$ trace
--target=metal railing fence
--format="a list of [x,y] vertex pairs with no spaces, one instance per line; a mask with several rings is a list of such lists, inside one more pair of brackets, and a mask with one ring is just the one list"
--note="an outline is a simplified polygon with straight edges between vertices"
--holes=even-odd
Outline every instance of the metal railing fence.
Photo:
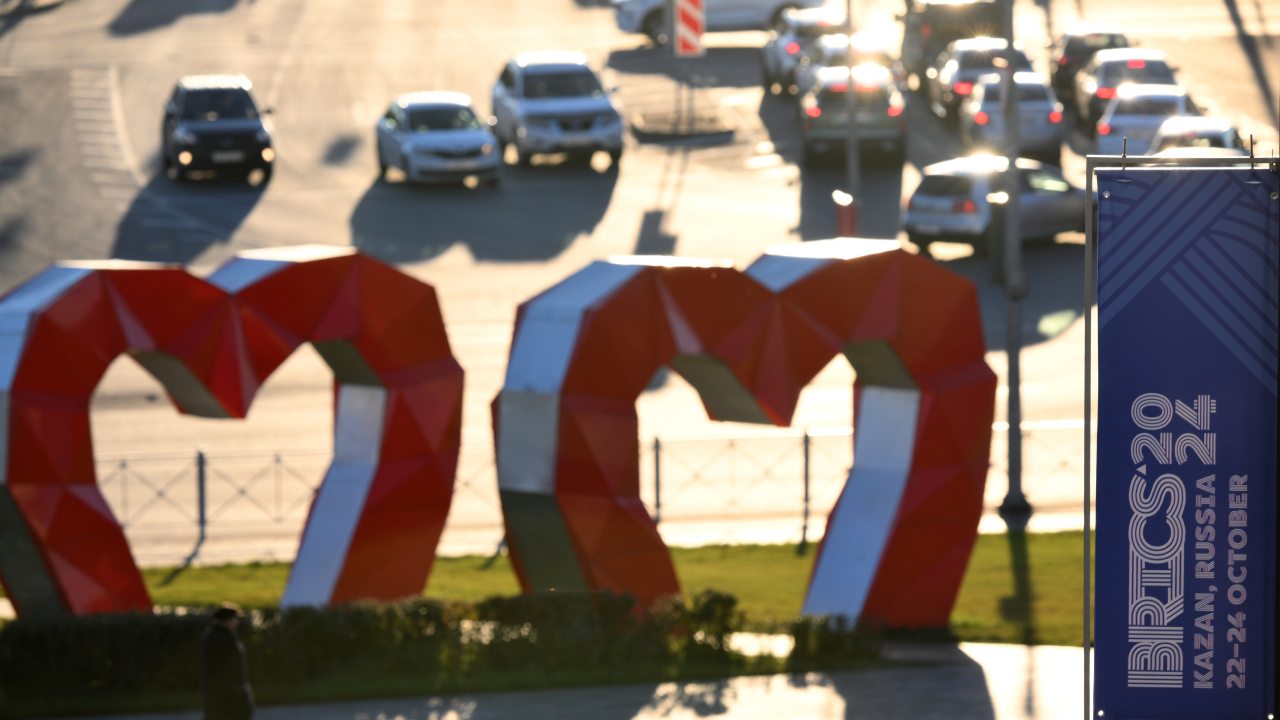
[[[332,456],[327,448],[307,448],[272,452],[207,450],[188,453],[114,453],[96,458],[100,489],[135,547],[168,543],[170,557],[180,545],[194,558],[205,539],[273,547],[265,556],[291,557],[311,502]],[[848,427],[782,431],[739,438],[649,438],[640,445],[640,496],[664,532],[681,525],[740,527],[771,523],[793,528],[787,536],[805,543],[821,535],[821,526],[841,492],[853,460],[853,435]],[[1025,492],[1036,509],[1077,508],[1080,472],[1079,423],[1030,423],[1023,431]],[[460,455],[453,500],[445,534],[475,531],[501,534],[502,519],[492,447],[466,445]],[[1003,453],[1005,428],[996,424],[985,500],[988,509],[999,505],[1007,486]]]

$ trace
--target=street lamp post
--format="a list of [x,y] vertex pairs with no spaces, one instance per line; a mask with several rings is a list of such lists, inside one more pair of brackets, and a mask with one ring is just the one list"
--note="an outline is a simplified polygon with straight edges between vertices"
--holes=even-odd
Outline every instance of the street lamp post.
[[[1017,69],[1017,51],[1014,47],[1014,0],[1005,0],[1004,17],[1004,35],[1007,42],[1001,85],[1007,159],[1004,186],[1007,197],[1003,208],[1004,252],[1004,282],[1006,294],[1007,366],[1008,490],[1000,508],[1003,513],[1029,513],[1031,509],[1022,488],[1022,451],[1020,377],[1021,327],[1020,301],[1026,296],[1027,288],[1021,261],[1020,196],[1021,178],[1016,163],[1020,147],[1020,119],[1016,75]],[[991,237],[992,245],[999,239]]]
[[849,72],[847,88],[846,109],[848,127],[846,141],[847,191],[852,197],[852,208],[854,221],[851,236],[857,236],[858,216],[862,197],[860,183],[860,143],[857,120],[858,101],[854,77],[854,67],[856,63],[853,41],[854,25],[854,0],[846,0],[847,25],[850,34],[849,51]]

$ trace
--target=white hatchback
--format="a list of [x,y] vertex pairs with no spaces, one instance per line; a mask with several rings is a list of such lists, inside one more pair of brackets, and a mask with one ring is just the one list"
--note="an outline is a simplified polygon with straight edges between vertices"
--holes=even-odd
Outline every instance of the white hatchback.
[[1199,109],[1188,96],[1185,88],[1175,85],[1150,85],[1136,84],[1119,86],[1115,97],[1111,99],[1096,126],[1097,153],[1105,155],[1120,155],[1127,145],[1127,153],[1134,155],[1146,154],[1162,123],[1172,117],[1200,115]]
[[[705,0],[705,28],[708,32],[767,29],[779,20],[784,12],[791,8],[816,8],[825,5],[827,0]],[[669,0],[613,0],[616,25],[621,31],[648,34],[656,43],[663,44],[670,38],[671,24],[667,11]]]
[[472,108],[470,98],[464,94],[448,92],[419,92],[400,95],[394,99],[376,126],[376,142],[380,174],[384,177],[388,167],[398,167],[410,182],[460,182],[470,175],[495,185],[501,178],[501,157],[497,141],[486,124],[480,120]]

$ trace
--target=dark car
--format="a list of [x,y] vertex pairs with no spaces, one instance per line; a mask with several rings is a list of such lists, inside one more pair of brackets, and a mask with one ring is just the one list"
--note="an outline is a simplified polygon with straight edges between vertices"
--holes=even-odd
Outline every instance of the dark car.
[[253,170],[261,170],[263,183],[270,178],[275,157],[269,125],[250,94],[251,83],[244,75],[186,76],[179,80],[166,106],[162,127],[162,159],[167,175],[176,180],[184,180],[194,176],[208,174],[220,177],[248,177]]
[[1068,24],[1063,35],[1054,45],[1051,57],[1051,82],[1054,91],[1063,102],[1074,101],[1074,79],[1076,74],[1098,51],[1130,47],[1120,25],[1115,23],[1078,21]]
[[1167,64],[1165,54],[1159,50],[1129,49],[1099,50],[1075,77],[1073,105],[1089,130],[1093,129],[1121,85],[1128,84],[1159,85],[1176,85],[1174,70]]
[[904,32],[901,59],[907,72],[922,76],[949,44],[957,40],[979,37],[1000,35],[1003,24],[1003,3],[984,0],[926,0],[922,2],[910,3],[910,10],[903,16]]
[[[929,68],[926,79],[931,108],[940,116],[955,119],[958,105],[967,99],[979,77],[997,70],[1003,64],[1008,44],[1003,38],[981,37],[955,41],[937,59],[934,67]],[[1017,71],[1032,71],[1031,62],[1022,51],[1015,48],[1016,66]]]

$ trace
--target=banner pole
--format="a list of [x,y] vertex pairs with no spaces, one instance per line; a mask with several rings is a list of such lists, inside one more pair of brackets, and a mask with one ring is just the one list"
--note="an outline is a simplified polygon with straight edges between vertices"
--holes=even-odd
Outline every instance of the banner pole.
[[1091,600],[1091,479],[1091,389],[1093,274],[1094,269],[1093,252],[1095,242],[1093,197],[1094,183],[1094,160],[1086,157],[1085,220],[1085,245],[1084,252],[1085,266],[1084,309],[1085,329],[1083,446],[1084,450],[1083,491],[1083,636],[1082,640],[1083,660],[1083,720],[1091,720]]

